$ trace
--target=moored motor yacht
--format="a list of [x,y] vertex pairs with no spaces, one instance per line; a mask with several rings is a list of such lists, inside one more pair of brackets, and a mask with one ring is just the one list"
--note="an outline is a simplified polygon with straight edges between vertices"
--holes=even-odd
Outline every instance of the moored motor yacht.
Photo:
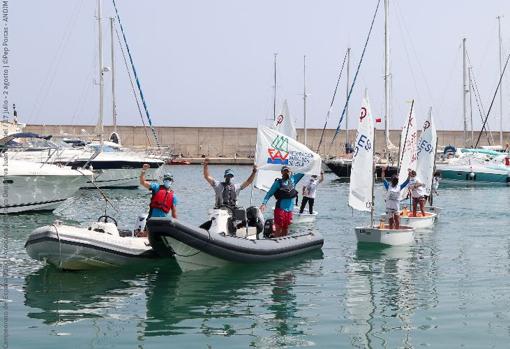
[[5,158],[0,158],[0,167],[4,169],[0,175],[3,185],[3,191],[7,194],[4,199],[0,204],[0,213],[9,213],[42,210],[52,210],[76,193],[80,187],[92,179],[92,172],[86,170],[72,169],[68,167],[49,164],[43,164],[13,159],[8,156]]

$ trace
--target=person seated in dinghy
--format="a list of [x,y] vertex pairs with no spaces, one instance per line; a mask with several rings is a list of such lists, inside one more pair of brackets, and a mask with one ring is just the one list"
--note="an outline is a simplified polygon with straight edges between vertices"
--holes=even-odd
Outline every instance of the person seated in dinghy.
[[391,181],[389,182],[386,180],[385,175],[387,167],[383,167],[381,173],[381,177],[383,181],[384,186],[387,191],[385,202],[386,206],[386,214],[388,218],[389,222],[389,229],[400,229],[400,195],[401,191],[409,184],[409,178],[403,183],[399,187],[398,182],[398,176],[395,175],[391,177]]
[[177,217],[177,211],[176,207],[177,203],[177,199],[172,189],[172,185],[174,180],[172,175],[169,173],[165,173],[163,177],[163,184],[159,184],[158,182],[149,182],[145,180],[145,171],[150,168],[150,164],[144,164],[140,176],[140,185],[150,190],[152,194],[150,204],[149,213],[147,219],[153,217],[166,217],[171,212],[172,217],[176,219]]
[[323,182],[324,178],[324,173],[322,170],[321,173],[320,180],[317,175],[312,175],[308,183],[303,186],[303,197],[300,208],[300,214],[303,213],[307,203],[308,203],[309,207],[309,213],[313,215],[313,208],[316,194],[316,190],[318,185]]
[[211,176],[210,176],[208,167],[209,159],[205,157],[203,169],[203,175],[205,179],[213,188],[215,192],[215,208],[219,208],[223,206],[226,206],[232,209],[237,207],[237,201],[240,191],[248,187],[254,180],[257,170],[257,165],[253,166],[252,172],[246,181],[241,184],[233,182],[234,172],[230,169],[225,170],[224,175],[224,182],[219,182]]
[[274,220],[275,230],[274,237],[279,237],[288,235],[288,229],[292,221],[294,203],[294,199],[298,193],[295,188],[297,184],[304,176],[304,174],[292,174],[288,166],[283,166],[281,170],[282,178],[277,178],[264,198],[260,209],[263,213],[271,196],[275,196],[276,202],[274,213]]
[[417,217],[417,208],[418,204],[419,204],[422,217],[425,217],[425,210],[424,208],[426,199],[425,198],[427,194],[426,190],[425,185],[420,179],[418,179],[416,171],[412,170],[410,173],[409,184],[409,188],[411,192],[412,201],[413,205],[413,217]]

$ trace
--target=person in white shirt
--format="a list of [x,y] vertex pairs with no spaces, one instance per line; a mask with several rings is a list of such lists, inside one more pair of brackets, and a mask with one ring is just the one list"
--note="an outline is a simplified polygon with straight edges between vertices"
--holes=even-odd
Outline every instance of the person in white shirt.
[[426,191],[425,184],[420,181],[417,177],[417,173],[413,169],[410,173],[409,187],[411,191],[411,194],[413,206],[413,216],[416,217],[417,213],[417,208],[418,204],[419,204],[422,217],[425,217],[425,211],[424,207],[425,203],[425,198],[427,194]]
[[309,213],[313,215],[313,208],[316,195],[316,191],[317,187],[324,179],[324,174],[321,170],[321,175],[319,180],[317,175],[312,175],[308,183],[305,186],[304,184],[302,193],[303,197],[300,208],[300,214],[303,213],[307,203],[308,203],[309,207]]
[[390,182],[386,181],[385,174],[388,167],[383,167],[381,173],[384,187],[387,192],[385,198],[386,210],[386,214],[388,218],[389,224],[389,229],[400,229],[400,194],[403,189],[406,188],[409,183],[409,177],[405,182],[398,186],[398,176],[392,176]]

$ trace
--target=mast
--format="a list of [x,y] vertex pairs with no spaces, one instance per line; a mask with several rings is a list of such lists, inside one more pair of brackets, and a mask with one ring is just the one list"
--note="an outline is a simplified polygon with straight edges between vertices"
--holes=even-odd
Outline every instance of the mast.
[[273,104],[273,121],[277,120],[276,119],[276,106],[277,88],[277,57],[278,53],[274,53],[274,85]]
[[115,66],[114,43],[114,23],[115,19],[112,17],[110,17],[111,42],[111,75],[112,97],[112,111],[113,131],[117,134],[117,112],[116,106],[115,73]]
[[303,111],[303,116],[304,136],[304,144],[306,147],[307,143],[307,134],[306,113],[306,103],[307,99],[306,86],[306,55],[304,55],[303,60]]
[[371,203],[371,223],[370,227],[374,227],[374,216],[375,196],[375,189],[374,191],[376,172],[376,167],[374,159],[375,159],[375,155],[376,135],[376,124],[377,123],[373,122],[373,129],[374,127],[373,136],[373,148],[372,169],[373,173],[372,178],[372,186],[371,190],[372,194]]
[[[431,181],[431,188],[429,200],[430,205],[433,205],[433,189],[434,179],[434,175],[436,171],[436,157],[438,141],[437,132],[436,135],[436,141],[434,150],[434,154],[433,171]],[[432,107],[429,107],[429,119],[432,120]]]
[[464,134],[464,147],[468,147],[467,140],[467,134],[468,130],[467,123],[467,93],[469,93],[469,87],[467,84],[467,65],[466,42],[466,38],[462,38],[463,56],[463,94],[462,92],[463,100],[463,118],[464,130],[463,128]]
[[100,135],[101,150],[103,145],[103,123],[104,101],[104,88],[103,65],[103,53],[102,22],[101,24],[102,16],[102,1],[98,0],[97,2],[98,10],[97,8],[98,31],[98,45],[99,59],[98,63],[99,67],[99,116],[98,123]]
[[[500,90],[499,88],[500,110],[500,141],[500,145],[503,146],[503,91],[502,93],[503,87],[503,81],[501,81]],[[497,16],[498,24],[498,32],[499,54],[499,71],[500,77],[502,74],[502,48],[501,27],[501,16]]]
[[474,136],[473,119],[473,115],[472,96],[471,80],[472,78],[472,66],[468,67],[468,74],[469,94],[469,99],[470,119],[470,130],[471,134],[470,141],[470,145],[473,149],[474,147]]
[[349,93],[350,79],[350,48],[347,49],[347,53],[346,80],[346,97],[347,101],[346,110],[346,140],[345,142],[347,147],[347,144],[350,144],[349,139],[349,128],[348,124],[349,118],[349,104],[348,106],[349,101],[348,97]]
[[385,49],[384,60],[384,77],[385,93],[384,91],[385,99],[385,142],[386,156],[388,160],[389,154],[388,148],[390,143],[389,135],[390,113],[390,105],[389,101],[390,97],[390,79],[391,77],[389,59],[389,31],[388,27],[389,5],[389,0],[384,0],[385,17],[384,32],[384,39],[385,41],[384,45]]

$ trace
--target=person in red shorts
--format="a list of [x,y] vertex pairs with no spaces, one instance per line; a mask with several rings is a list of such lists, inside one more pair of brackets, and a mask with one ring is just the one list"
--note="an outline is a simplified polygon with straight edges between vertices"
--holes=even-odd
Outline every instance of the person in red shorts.
[[272,196],[275,196],[276,202],[274,213],[274,222],[276,230],[274,236],[277,237],[286,236],[288,233],[288,229],[292,221],[292,213],[294,206],[294,199],[298,193],[295,188],[297,183],[303,178],[304,174],[292,174],[288,166],[283,166],[281,170],[282,177],[275,180],[275,181],[265,196],[262,204],[259,209],[264,213],[267,203]]

